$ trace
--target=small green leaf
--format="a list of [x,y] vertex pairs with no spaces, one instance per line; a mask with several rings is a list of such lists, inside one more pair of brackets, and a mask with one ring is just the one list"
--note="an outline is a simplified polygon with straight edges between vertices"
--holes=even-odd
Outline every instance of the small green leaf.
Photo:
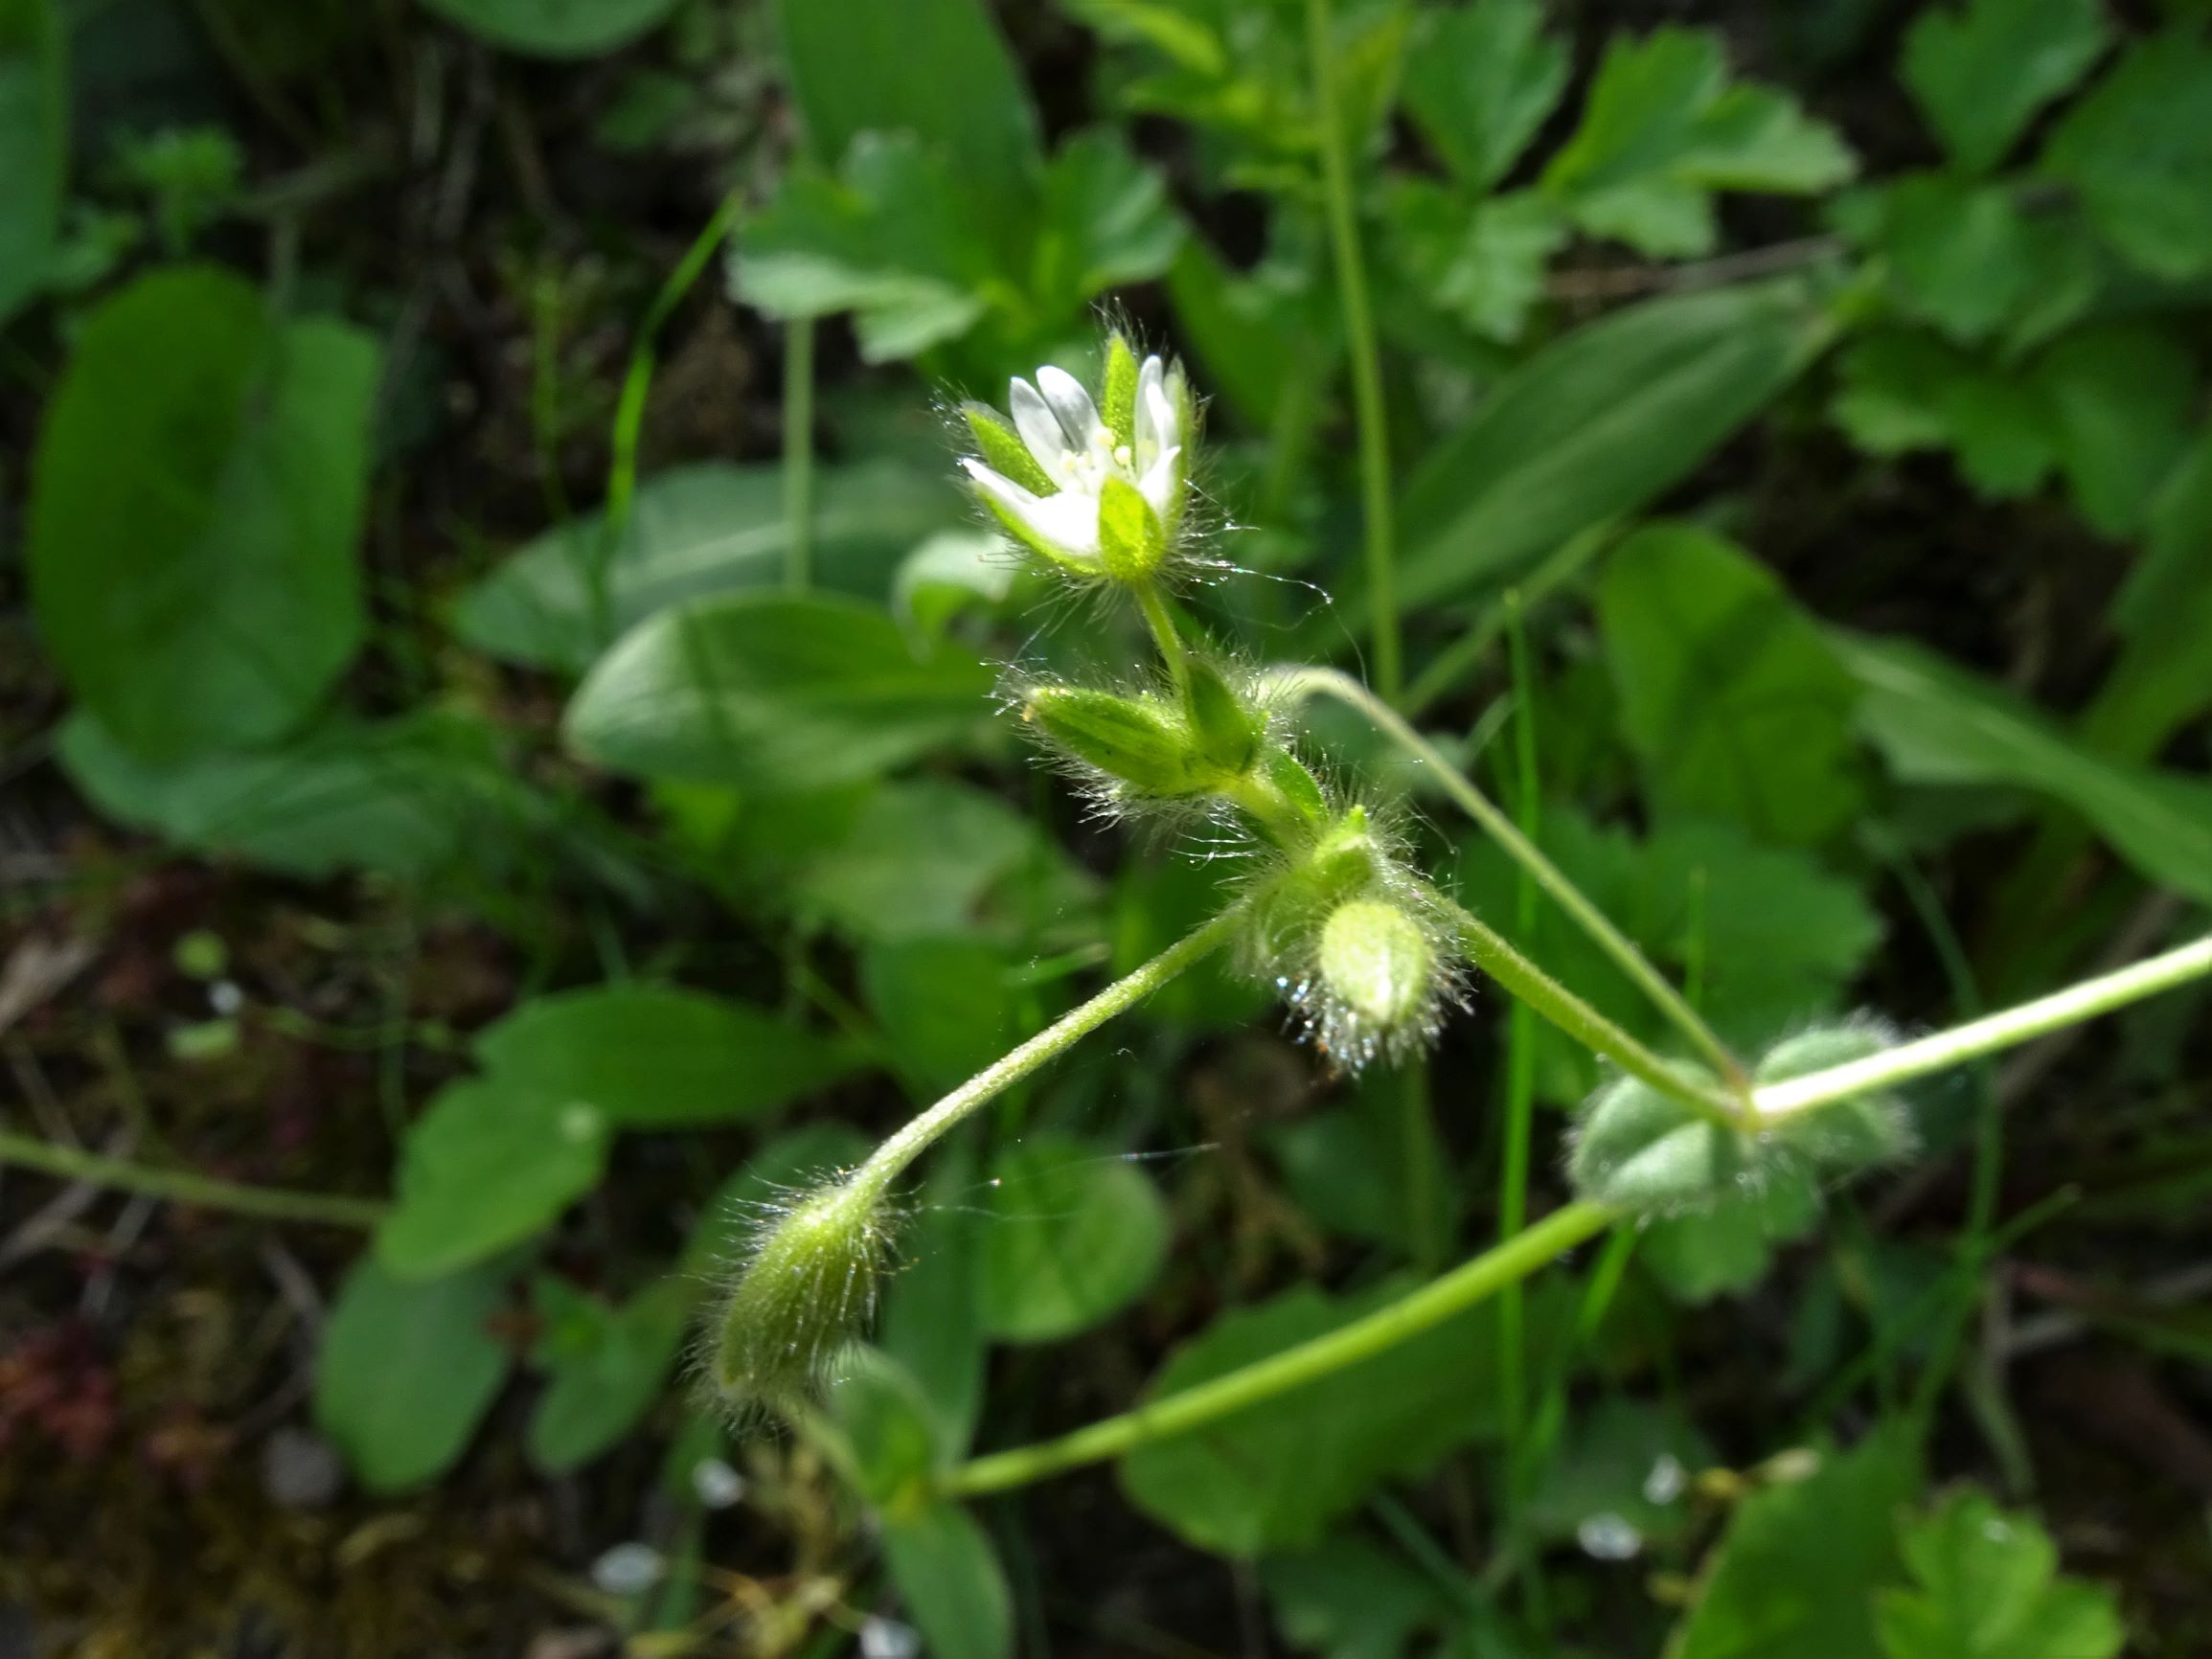
[[1939,173],[1923,173],[1895,182],[1885,192],[1880,245],[1892,261],[1895,281],[1910,312],[1928,321],[1955,340],[1970,342],[1989,337],[2023,302],[2037,274],[2029,253],[2030,226],[2004,185],[1976,185]]
[[506,1378],[511,1354],[488,1330],[488,1323],[504,1306],[508,1265],[492,1261],[423,1283],[401,1282],[365,1255],[344,1278],[324,1333],[316,1367],[314,1409],[317,1425],[335,1443],[364,1485],[375,1493],[395,1492],[424,1485],[457,1461]]
[[861,1345],[851,1348],[836,1363],[836,1374],[824,1394],[828,1404],[829,1450],[856,1489],[887,1519],[909,1513],[927,1502],[930,1479],[947,1459],[937,1420],[917,1380],[894,1358],[878,1349]]
[[558,59],[591,57],[610,53],[650,32],[674,11],[681,0],[423,0],[432,11],[493,45],[529,56]]
[[577,1469],[613,1447],[637,1425],[661,1396],[682,1345],[696,1297],[692,1286],[678,1280],[658,1281],[617,1308],[579,1291],[558,1278],[544,1276],[537,1283],[538,1312],[549,1328],[536,1358],[549,1373],[547,1386],[532,1409],[526,1442],[533,1465],[550,1474]]
[[849,1046],[763,1009],[675,987],[632,983],[598,987],[530,999],[477,1036],[473,1052],[498,1087],[554,1102],[583,1102],[617,1130],[661,1130],[724,1124],[766,1115],[855,1070],[859,1061]]
[[[1449,1590],[1408,1560],[1357,1533],[1348,1531],[1311,1550],[1268,1556],[1260,1565],[1260,1580],[1284,1636],[1301,1651],[1329,1659],[1402,1659],[1418,1633],[1451,1623],[1460,1609]],[[1440,1651],[1458,1654],[1458,1648],[1448,1647]]]
[[2180,283],[2212,271],[2212,125],[2203,115],[2212,104],[2212,45],[2186,29],[2138,40],[2109,75],[2068,113],[2052,136],[2041,164],[2054,177],[2078,189],[2105,239],[2129,261],[2154,276]]
[[2112,1595],[2097,1586],[2057,1576],[2057,1551],[2040,1524],[2029,1515],[2004,1512],[1980,1492],[1954,1492],[1928,1514],[1905,1522],[1899,1541],[1915,1587],[1881,1591],[1877,1606],[1877,1624],[1884,1659],[2115,1659],[2127,1636]]
[[[1157,170],[1137,161],[1118,130],[1103,127],[1078,132],[1063,143],[1046,170],[1030,256],[1028,286],[1037,312],[1045,319],[1075,319],[1087,302],[1107,289],[1155,279],[1173,264],[1184,236],[1184,225],[1171,205],[1165,182]],[[1112,424],[1112,384],[1106,385],[1108,425],[1122,444],[1133,443],[1133,377],[1129,387],[1129,425]]]
[[1906,35],[1901,76],[1959,169],[1979,174],[1998,165],[2038,111],[2071,89],[2103,52],[2109,33],[2100,0],[1970,0],[1961,8],[1923,11]]
[[1049,742],[1142,795],[1172,799],[1202,791],[1211,780],[1211,769],[1200,763],[1190,734],[1174,716],[1146,698],[1075,686],[1040,686],[1029,693],[1024,716]]
[[369,466],[369,424],[377,353],[369,337],[338,321],[282,319],[242,278],[211,266],[171,266],[141,277],[85,319],[65,375],[47,411],[34,466],[26,553],[34,610],[43,636],[71,689],[119,743],[147,761],[165,761],[268,741],[300,725],[352,656],[365,627],[357,544]]
[[1603,579],[1598,609],[1621,706],[1623,731],[1642,761],[1649,793],[1661,813],[1731,819],[1767,843],[1819,843],[1854,820],[1863,807],[1850,720],[1859,689],[1819,630],[1769,573],[1730,542],[1685,525],[1647,527],[1616,550]]
[[1549,200],[1535,192],[1521,192],[1471,206],[1453,193],[1423,178],[1394,177],[1382,201],[1397,261],[1433,307],[1478,334],[1505,344],[1520,338],[1532,309],[1543,297],[1548,261],[1568,239],[1567,228]]
[[1488,193],[1510,170],[1554,108],[1566,85],[1569,64],[1565,43],[1543,33],[1544,11],[1537,0],[1475,0],[1475,4],[1423,13],[1404,73],[1404,96],[1412,116],[1468,191]]
[[1723,1294],[1745,1294],[1767,1279],[1777,1248],[1803,1239],[1813,1230],[1821,1213],[1818,1191],[1805,1170],[1783,1164],[1746,1192],[1722,1200],[1708,1210],[1661,1217],[1647,1224],[1639,1247],[1639,1260],[1676,1301],[1696,1307]]
[[2035,366],[2035,387],[2051,414],[2060,465],[2084,517],[2101,534],[2117,539],[2141,530],[2155,494],[2188,443],[2188,426],[2198,401],[2198,376],[2188,348],[2175,332],[2148,324],[2111,322],[2076,330],[2055,345]]
[[1862,449],[1886,457],[1923,448],[1953,447],[1968,481],[1983,495],[2003,498],[2032,493],[2049,472],[2055,461],[2056,423],[2033,382],[1984,364],[1927,333],[1886,329],[1857,339],[1842,356],[1843,388],[1833,408],[1836,420]]
[[1049,1134],[1033,1134],[999,1157],[992,1170],[992,1219],[981,1237],[978,1287],[983,1324],[993,1337],[1010,1342],[1045,1342],[1072,1335],[1120,1311],[1148,1288],[1165,1259],[1171,1222],[1155,1183],[1136,1165],[1086,1145]]
[[603,1175],[609,1136],[608,1121],[595,1106],[577,1098],[538,1093],[496,1078],[456,1081],[441,1091],[403,1137],[396,1204],[376,1232],[376,1257],[389,1272],[409,1280],[430,1278],[471,1264],[548,1228],[571,1202],[595,1186]]
[[1014,1652],[1012,1594],[989,1536],[967,1511],[949,1503],[934,1503],[883,1521],[881,1541],[891,1579],[933,1654],[961,1659],[1005,1659]]
[[563,722],[566,739],[581,753],[617,770],[653,777],[727,784],[766,794],[819,788],[876,775],[968,735],[986,717],[992,677],[982,664],[949,645],[920,659],[889,616],[856,602],[824,596],[760,593],[704,599],[658,612],[627,635],[594,669],[570,703]]
[[69,136],[66,33],[54,0],[0,0],[0,327],[44,284],[54,263],[65,199]]

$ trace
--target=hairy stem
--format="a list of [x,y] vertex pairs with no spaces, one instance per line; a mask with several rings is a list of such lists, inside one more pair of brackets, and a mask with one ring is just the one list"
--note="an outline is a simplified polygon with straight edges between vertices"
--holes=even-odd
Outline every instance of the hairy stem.
[[2024,1042],[2212,974],[2212,936],[2049,995],[1859,1060],[1759,1088],[1752,1097],[1756,1118],[1767,1119],[1810,1109],[1904,1082]]
[[1363,1318],[1197,1387],[1159,1399],[1052,1441],[981,1457],[946,1472],[938,1488],[949,1495],[972,1495],[1018,1487],[1068,1469],[1112,1458],[1144,1444],[1178,1436],[1374,1357],[1434,1328],[1534,1272],[1614,1223],[1616,1213],[1596,1203],[1574,1202],[1516,1236]]
[[1734,1128],[1744,1127],[1745,1111],[1734,1097],[1687,1075],[1653,1053],[1545,973],[1488,925],[1454,901],[1451,905],[1462,944],[1471,961],[1540,1016],[1592,1052],[1612,1061],[1624,1071],[1713,1122]]
[[1268,676],[1272,688],[1293,697],[1326,694],[1358,711],[1399,746],[1429,768],[1448,795],[1512,857],[1639,989],[1737,1093],[1748,1086],[1745,1067],[1676,989],[1630,942],[1469,778],[1384,701],[1354,678],[1335,670],[1301,667],[1276,670]]
[[1378,342],[1368,295],[1335,79],[1336,47],[1330,0],[1308,0],[1309,46],[1323,168],[1323,185],[1349,352],[1359,443],[1366,558],[1376,678],[1384,697],[1395,701],[1402,688],[1402,656],[1395,585],[1394,528],[1389,443]]
[[1250,897],[1234,903],[1174,944],[1075,1009],[937,1102],[886,1140],[846,1183],[880,1195],[924,1149],[981,1106],[1160,988],[1228,942],[1244,916]]
[[787,523],[785,585],[793,592],[804,591],[811,582],[811,537],[813,515],[813,464],[814,324],[812,318],[794,318],[786,325],[784,398],[784,502]]
[[1174,684],[1179,703],[1187,702],[1189,694],[1190,668],[1186,651],[1170,611],[1156,582],[1148,580],[1133,585],[1139,606]]
[[389,1208],[382,1200],[231,1182],[180,1169],[164,1169],[70,1148],[0,1129],[0,1164],[12,1164],[64,1178],[239,1214],[360,1229],[374,1228]]

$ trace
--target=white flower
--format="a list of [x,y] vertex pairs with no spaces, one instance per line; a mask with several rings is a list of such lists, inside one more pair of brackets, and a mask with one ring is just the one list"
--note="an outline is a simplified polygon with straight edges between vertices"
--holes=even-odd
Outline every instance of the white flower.
[[1117,443],[1088,392],[1070,375],[1052,365],[1038,370],[1035,385],[1017,376],[1011,381],[1009,398],[1014,430],[1044,477],[1043,494],[970,457],[961,463],[973,483],[1010,527],[1055,558],[1079,569],[1101,566],[1101,498],[1114,479],[1135,488],[1167,535],[1177,523],[1183,486],[1181,414],[1161,357],[1147,356],[1137,373],[1132,429],[1128,443]]

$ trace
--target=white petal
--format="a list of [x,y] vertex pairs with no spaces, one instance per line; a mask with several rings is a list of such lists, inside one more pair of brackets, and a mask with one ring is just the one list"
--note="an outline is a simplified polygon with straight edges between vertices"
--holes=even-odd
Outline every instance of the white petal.
[[1172,524],[1173,520],[1170,506],[1175,487],[1180,445],[1166,450],[1143,476],[1139,484],[1140,491],[1164,523]]
[[[1164,375],[1163,360],[1155,353],[1147,357],[1140,368],[1135,397],[1134,428],[1132,451],[1135,465],[1140,473],[1148,468],[1163,444],[1156,420],[1154,400],[1162,386]],[[1172,443],[1174,440],[1171,437],[1165,441]]]
[[1178,411],[1162,387],[1156,383],[1148,390],[1144,406],[1148,420],[1153,431],[1158,450],[1162,452],[1174,449],[1180,446],[1179,416]]
[[1097,557],[1098,499],[1068,491],[1041,499],[973,458],[964,458],[961,465],[976,485],[1022,521],[1037,535],[1071,557]]
[[1027,381],[1015,376],[1009,384],[1009,406],[1015,430],[1045,473],[1056,482],[1060,480],[1068,444],[1060,422],[1043,397]]
[[1105,427],[1089,393],[1071,375],[1052,365],[1038,370],[1038,385],[1067,436],[1067,447],[1079,453],[1089,453],[1105,435]]

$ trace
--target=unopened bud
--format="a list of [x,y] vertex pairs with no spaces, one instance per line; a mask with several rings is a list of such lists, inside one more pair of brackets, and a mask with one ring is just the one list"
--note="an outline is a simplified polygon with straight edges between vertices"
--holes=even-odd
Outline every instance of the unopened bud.
[[723,1307],[710,1369],[715,1388],[727,1403],[741,1409],[779,1405],[802,1398],[871,1314],[888,1240],[883,1203],[875,1189],[849,1183],[830,1187],[803,1200],[769,1226],[739,1273]]
[[1032,690],[1026,703],[1027,717],[1042,737],[1073,758],[1142,796],[1172,799],[1201,792],[1209,786],[1209,769],[1203,766],[1179,717],[1149,699],[1078,687],[1049,686]]
[[1380,1034],[1393,1032],[1422,1011],[1427,1004],[1435,964],[1434,953],[1419,925],[1394,903],[1364,898],[1340,905],[1324,923],[1319,949],[1319,968],[1330,991]]

